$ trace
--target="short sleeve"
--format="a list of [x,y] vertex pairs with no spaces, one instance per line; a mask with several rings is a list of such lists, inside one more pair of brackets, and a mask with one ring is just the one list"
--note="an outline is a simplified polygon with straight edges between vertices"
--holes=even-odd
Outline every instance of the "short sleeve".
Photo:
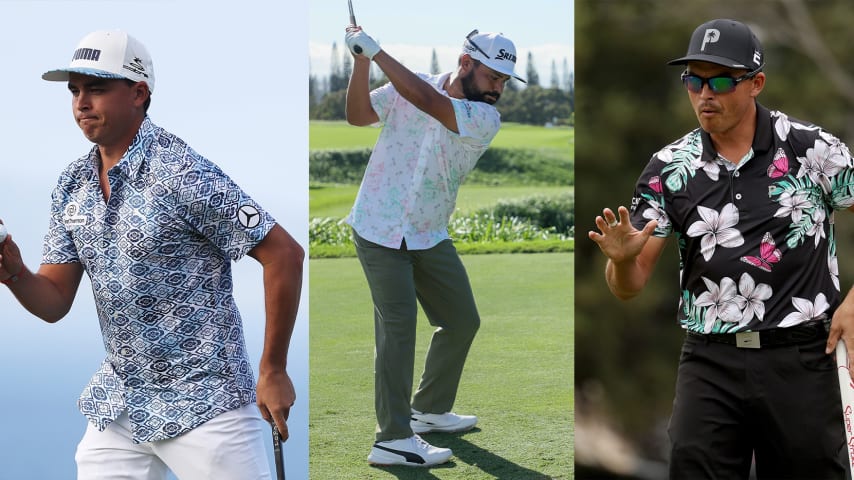
[[847,145],[831,134],[822,131],[812,148],[807,150],[806,162],[813,166],[809,170],[812,175],[817,171],[827,176],[826,180],[819,177],[819,182],[826,191],[830,207],[835,210],[846,209],[854,205],[854,163]]
[[371,91],[370,96],[371,105],[377,115],[378,115],[380,122],[385,122],[390,112],[395,101],[399,94],[391,82],[389,82]]
[[59,186],[53,190],[50,215],[49,227],[44,239],[42,257],[42,264],[60,264],[80,262],[77,248],[69,231],[69,224],[72,229],[78,224],[77,219],[85,217],[77,211],[78,207],[72,202],[68,202],[68,194],[62,187],[62,179]]
[[657,153],[649,162],[637,181],[631,203],[630,214],[631,223],[638,230],[642,229],[651,220],[655,220],[659,223],[652,234],[657,237],[667,237],[672,234],[673,226],[666,208],[667,204],[661,178],[662,162],[657,159]]
[[483,102],[475,102],[462,99],[450,98],[455,112],[459,134],[464,141],[480,147],[487,147],[500,129],[500,114],[493,106]]
[[205,161],[199,168],[185,172],[180,180],[181,186],[174,194],[176,214],[197,231],[229,256],[233,261],[237,261],[258,244],[275,225],[275,220],[225,174],[216,165]]

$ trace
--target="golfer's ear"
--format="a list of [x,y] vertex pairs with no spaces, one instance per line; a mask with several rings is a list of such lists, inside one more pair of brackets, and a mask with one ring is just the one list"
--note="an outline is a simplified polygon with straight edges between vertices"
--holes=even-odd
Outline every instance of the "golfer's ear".
[[752,84],[751,95],[754,97],[758,96],[764,88],[766,77],[763,72],[759,72],[752,80]]
[[461,73],[463,75],[467,74],[469,71],[475,67],[475,63],[473,59],[469,55],[464,53],[460,55],[459,62]]
[[142,81],[134,84],[133,86],[135,98],[135,102],[139,102],[141,106],[147,100],[150,96],[150,91],[148,86],[146,82]]

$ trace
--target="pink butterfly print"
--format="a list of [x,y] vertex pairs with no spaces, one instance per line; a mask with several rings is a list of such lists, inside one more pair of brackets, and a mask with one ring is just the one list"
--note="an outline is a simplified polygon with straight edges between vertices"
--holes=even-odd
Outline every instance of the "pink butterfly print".
[[655,176],[650,179],[649,184],[650,188],[653,190],[657,193],[662,193],[663,190],[660,176]]
[[771,179],[779,178],[789,173],[788,159],[782,148],[779,148],[775,154],[772,164],[768,167],[767,174]]
[[766,232],[760,244],[760,257],[750,256],[742,256],[741,260],[746,263],[750,264],[767,272],[771,272],[773,264],[778,263],[781,259],[782,255],[781,251],[777,248],[772,236],[771,236],[770,232]]

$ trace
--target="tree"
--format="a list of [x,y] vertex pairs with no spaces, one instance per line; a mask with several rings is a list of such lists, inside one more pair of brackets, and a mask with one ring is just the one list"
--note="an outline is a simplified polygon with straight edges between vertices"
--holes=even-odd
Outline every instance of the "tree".
[[319,120],[340,120],[345,119],[346,89],[334,91],[328,94],[322,99],[315,109],[313,118]]
[[331,93],[347,87],[348,77],[345,77],[342,70],[341,59],[336,42],[333,41],[330,62],[329,89],[328,92]]
[[435,47],[432,51],[431,65],[430,69],[430,73],[434,75],[441,73],[441,70],[439,64],[436,49],[435,51]]
[[562,73],[562,77],[561,88],[567,91],[572,91],[573,87],[572,85],[573,81],[571,72],[570,72],[567,58],[565,57],[563,60]]
[[510,91],[506,89],[500,100],[496,105],[501,114],[502,121],[515,122],[536,125],[543,125],[549,123],[568,124],[571,117],[571,104],[568,92],[553,88],[542,88],[536,84],[522,90],[516,91]]
[[526,69],[527,83],[530,86],[540,86],[539,77],[537,71],[534,64],[533,56],[531,52],[529,52],[527,58],[527,65]]
[[351,75],[352,71],[353,60],[352,55],[346,50],[342,56],[342,76],[345,81],[344,89],[346,86],[348,82]]
[[312,74],[313,75],[309,75],[309,100],[309,117],[313,119],[313,110],[319,101],[318,88],[318,81],[316,76]]
[[557,71],[556,63],[553,58],[551,65],[551,70],[550,87],[556,89],[560,89],[560,83]]

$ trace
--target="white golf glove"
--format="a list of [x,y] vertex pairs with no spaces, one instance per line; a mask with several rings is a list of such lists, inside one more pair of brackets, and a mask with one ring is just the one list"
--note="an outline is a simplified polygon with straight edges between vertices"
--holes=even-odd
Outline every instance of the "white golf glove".
[[348,30],[345,36],[345,42],[349,50],[355,55],[363,55],[372,60],[373,58],[381,49],[377,42],[363,31],[361,29],[357,30]]

